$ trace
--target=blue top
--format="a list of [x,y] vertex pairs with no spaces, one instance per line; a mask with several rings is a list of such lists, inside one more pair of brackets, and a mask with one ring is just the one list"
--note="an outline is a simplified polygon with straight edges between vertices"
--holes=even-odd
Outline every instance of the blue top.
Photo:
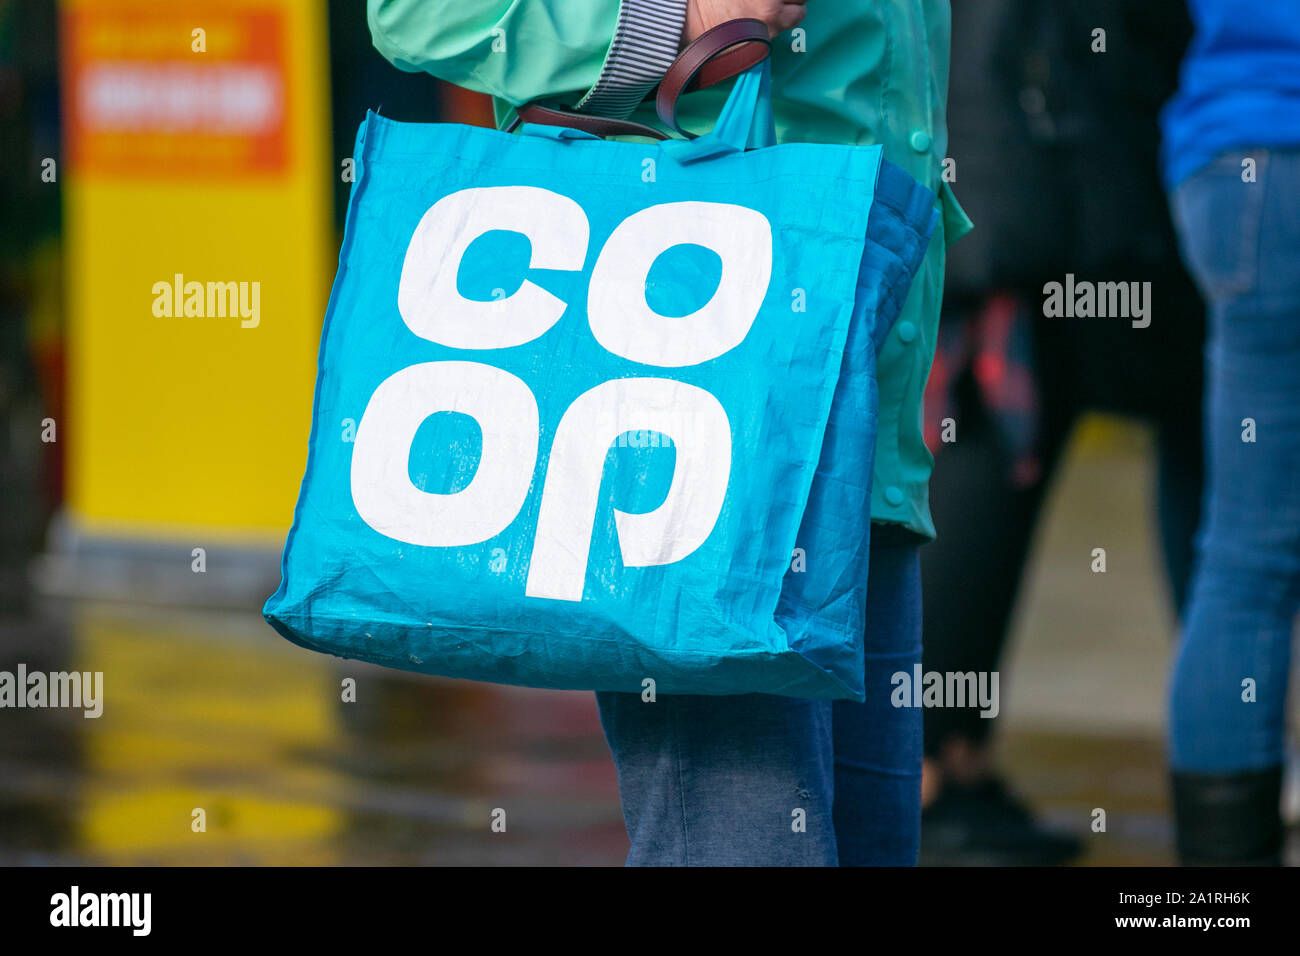
[[1166,184],[1171,189],[1222,151],[1236,147],[1300,145],[1300,3],[1295,0],[1187,0],[1196,32],[1183,62],[1179,90],[1167,104],[1161,117],[1164,136],[1163,163]]

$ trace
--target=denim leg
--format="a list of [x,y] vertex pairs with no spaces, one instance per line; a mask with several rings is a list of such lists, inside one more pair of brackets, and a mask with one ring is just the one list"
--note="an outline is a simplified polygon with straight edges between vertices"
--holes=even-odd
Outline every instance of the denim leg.
[[865,633],[867,699],[864,703],[842,700],[832,702],[835,778],[834,820],[840,866],[912,866],[917,862],[920,833],[920,789],[923,740],[923,709],[891,706],[892,675],[900,670],[910,674],[921,659],[922,606],[918,538],[910,534],[890,535],[883,528],[873,526]]
[[645,702],[635,693],[597,692],[602,724],[617,768],[624,819],[631,845],[627,865],[712,865],[835,866],[837,861],[832,819],[833,780],[830,702],[765,695],[720,696],[662,695],[654,702]]
[[[1198,561],[1171,688],[1171,762],[1174,770],[1211,773],[1252,770],[1280,765],[1284,752],[1285,708],[1293,623],[1300,599],[1300,150],[1244,150],[1225,156],[1185,181],[1173,194],[1184,253],[1210,304],[1205,437],[1207,476]],[[1257,182],[1242,182],[1241,159],[1255,158]]]

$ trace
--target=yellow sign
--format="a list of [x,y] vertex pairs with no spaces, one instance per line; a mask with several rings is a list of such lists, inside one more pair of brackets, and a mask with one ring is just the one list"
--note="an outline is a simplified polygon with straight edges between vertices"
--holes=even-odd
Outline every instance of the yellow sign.
[[62,0],[61,34],[65,124],[65,223],[69,317],[69,419],[59,431],[69,442],[69,512],[82,531],[141,537],[276,542],[288,528],[305,457],[320,320],[328,291],[332,239],[328,178],[336,166],[327,145],[327,69],[324,6],[314,0],[230,0],[177,3],[172,0]]

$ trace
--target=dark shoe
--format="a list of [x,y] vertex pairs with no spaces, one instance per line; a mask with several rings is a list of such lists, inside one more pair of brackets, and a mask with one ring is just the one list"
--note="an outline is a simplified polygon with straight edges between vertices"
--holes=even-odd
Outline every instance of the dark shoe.
[[1043,827],[1035,820],[1027,807],[1008,791],[1000,778],[991,778],[973,785],[946,783],[934,803],[922,813],[920,864],[930,866],[1053,866],[1069,862],[1081,853],[1082,844],[1078,837]]
[[1172,773],[1172,782],[1177,852],[1181,864],[1191,866],[1233,865],[1238,866],[1281,866],[1284,832],[1280,809],[1283,768],[1279,766],[1262,770],[1222,774]]

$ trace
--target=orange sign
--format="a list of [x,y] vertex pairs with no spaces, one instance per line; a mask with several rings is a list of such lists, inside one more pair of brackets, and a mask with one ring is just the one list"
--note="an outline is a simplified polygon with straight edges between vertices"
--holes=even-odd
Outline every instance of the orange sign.
[[72,167],[83,174],[129,177],[217,177],[283,173],[287,167],[285,117],[289,109],[283,10],[266,7],[208,4],[130,1],[124,5],[64,5],[61,24],[66,115],[66,142]]

